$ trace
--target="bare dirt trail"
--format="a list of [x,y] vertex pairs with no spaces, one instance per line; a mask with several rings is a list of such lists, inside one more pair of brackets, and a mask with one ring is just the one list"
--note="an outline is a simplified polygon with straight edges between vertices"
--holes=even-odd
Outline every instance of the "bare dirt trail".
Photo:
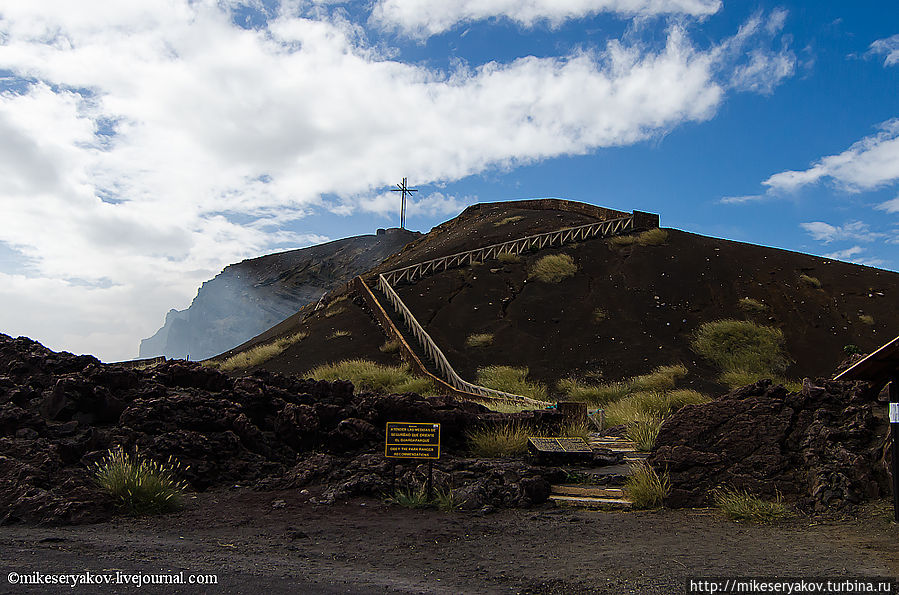
[[[880,514],[865,513],[858,518],[825,522],[799,518],[778,527],[731,523],[710,510],[669,510],[629,513],[550,508],[479,513],[448,513],[386,506],[375,500],[357,500],[335,506],[317,506],[296,491],[262,492],[241,489],[200,494],[179,514],[143,519],[124,518],[97,525],[58,528],[10,527],[0,528],[0,593],[74,592],[345,593],[638,593],[683,593],[688,576],[899,576],[899,529]],[[115,569],[148,573],[175,572],[218,574],[219,585],[204,587],[114,587],[31,589],[7,583],[7,572],[107,572]],[[284,507],[272,508],[276,500],[284,500]]]

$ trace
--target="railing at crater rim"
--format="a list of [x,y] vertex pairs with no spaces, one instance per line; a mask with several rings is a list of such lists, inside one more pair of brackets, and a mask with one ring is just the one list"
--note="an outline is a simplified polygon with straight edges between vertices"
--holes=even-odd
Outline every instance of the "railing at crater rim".
[[[443,353],[415,317],[391,285],[402,280],[413,282],[428,274],[496,257],[503,253],[519,254],[526,251],[600,237],[604,237],[635,230],[637,216],[646,221],[645,213],[636,213],[632,215],[525,237],[435,259],[387,272],[378,275],[378,287],[384,293],[419,343],[424,352],[433,362],[437,370],[452,387],[460,391],[481,396],[536,404],[543,406],[545,402],[473,384],[462,379],[455,371]],[[654,226],[658,227],[658,219],[655,215]]]
[[634,230],[634,216],[628,216],[524,237],[434,259],[386,272],[380,275],[385,278],[388,284],[393,285],[400,281],[414,282],[426,275],[496,257],[501,253],[519,254],[529,250],[562,245],[571,242],[609,236]]

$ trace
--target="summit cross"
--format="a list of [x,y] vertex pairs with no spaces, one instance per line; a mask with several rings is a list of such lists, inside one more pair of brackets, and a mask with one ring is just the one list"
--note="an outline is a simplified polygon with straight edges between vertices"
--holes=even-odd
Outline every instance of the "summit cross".
[[401,184],[397,184],[395,189],[392,189],[393,192],[401,192],[402,199],[401,206],[401,223],[400,228],[405,230],[405,213],[406,199],[407,193],[411,198],[411,193],[419,191],[416,189],[407,187],[407,178],[404,177]]

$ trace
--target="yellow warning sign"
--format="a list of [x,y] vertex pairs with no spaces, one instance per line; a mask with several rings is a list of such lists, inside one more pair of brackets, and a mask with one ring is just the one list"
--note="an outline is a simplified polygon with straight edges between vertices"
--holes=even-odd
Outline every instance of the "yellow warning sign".
[[393,458],[440,459],[440,423],[387,422],[386,434],[385,457]]

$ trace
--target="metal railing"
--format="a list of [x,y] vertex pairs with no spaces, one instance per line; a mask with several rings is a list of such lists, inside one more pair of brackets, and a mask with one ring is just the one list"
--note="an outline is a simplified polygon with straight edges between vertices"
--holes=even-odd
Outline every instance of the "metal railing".
[[414,282],[426,275],[456,267],[468,265],[491,258],[495,258],[502,253],[518,254],[533,249],[540,249],[551,246],[560,246],[567,243],[618,234],[634,230],[634,217],[629,216],[538,234],[426,261],[416,264],[386,272],[382,274],[390,286],[400,281]]
[[545,405],[542,401],[473,384],[462,379],[455,371],[443,353],[415,317],[391,285],[403,280],[413,282],[428,274],[496,257],[503,253],[519,254],[525,251],[616,234],[634,230],[634,217],[630,216],[593,223],[525,237],[435,259],[387,272],[378,275],[378,288],[388,299],[418,342],[425,354],[434,364],[438,372],[454,389],[482,396]]
[[529,403],[545,407],[545,402],[520,395],[513,394],[484,387],[470,383],[462,379],[454,370],[443,353],[387,281],[383,273],[378,276],[378,287],[386,296],[419,343],[427,357],[432,360],[439,374],[454,388],[461,391],[481,396]]

